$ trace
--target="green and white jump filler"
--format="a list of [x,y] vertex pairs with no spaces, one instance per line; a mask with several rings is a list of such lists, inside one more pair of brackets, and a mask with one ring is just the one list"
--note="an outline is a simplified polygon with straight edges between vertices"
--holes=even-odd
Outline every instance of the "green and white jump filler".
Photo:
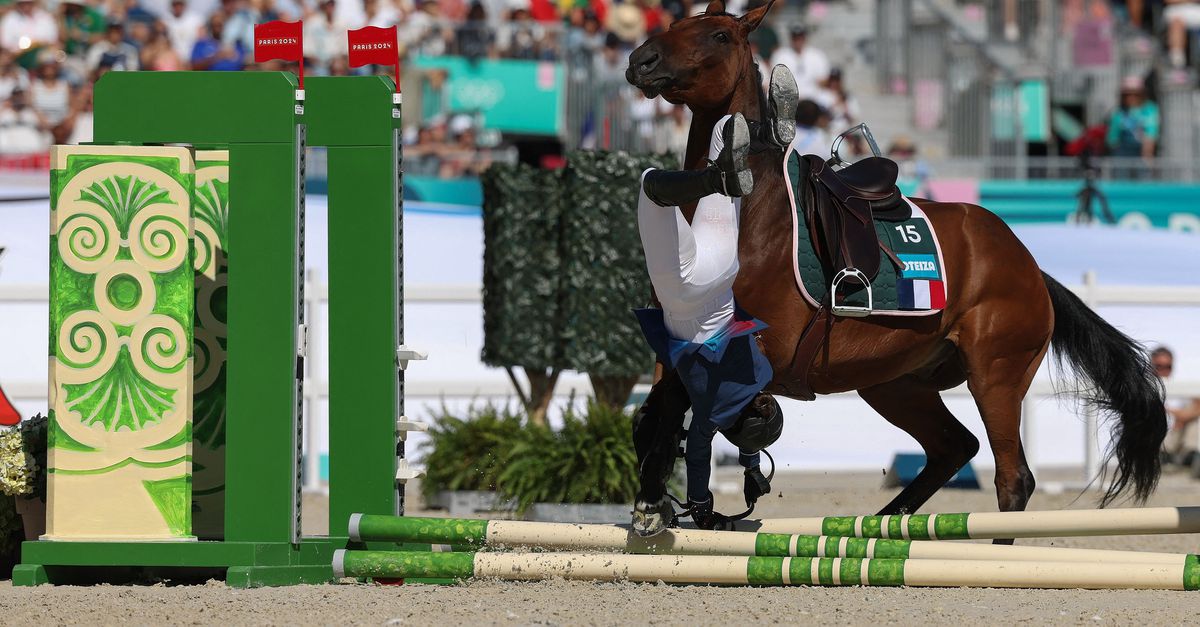
[[[95,147],[57,149],[66,162],[55,170],[56,280],[52,287],[51,399],[56,402],[50,456],[49,533],[41,541],[25,542],[13,579],[16,585],[115,577],[162,568],[224,571],[229,585],[250,586],[330,581],[332,551],[346,546],[349,513],[403,514],[403,429],[420,427],[403,418],[403,364],[423,357],[403,345],[402,198],[399,102],[391,80],[378,77],[313,77],[301,92],[293,75],[274,72],[122,72],[105,74],[95,88]],[[303,315],[305,145],[326,146],[329,153],[329,403],[330,499],[328,536],[306,536],[300,528],[302,364],[307,336]],[[138,391],[134,396],[104,396],[105,378],[118,371],[125,377],[113,389]],[[106,166],[83,153],[111,155],[112,173],[90,176]],[[130,511],[123,517],[95,505],[123,502]],[[193,382],[193,328],[199,362]],[[174,166],[147,170],[167,156]],[[100,184],[90,202],[84,192]],[[117,228],[80,227],[95,222]]]

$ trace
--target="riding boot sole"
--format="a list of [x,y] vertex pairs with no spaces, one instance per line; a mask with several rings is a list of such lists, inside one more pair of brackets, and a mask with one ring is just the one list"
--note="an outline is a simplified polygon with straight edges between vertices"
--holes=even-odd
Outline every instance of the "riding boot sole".
[[727,120],[722,130],[724,148],[716,160],[716,165],[725,175],[726,196],[737,197],[748,195],[753,189],[753,176],[748,166],[751,138],[749,127],[743,115],[739,111]]
[[795,116],[799,101],[798,86],[790,70],[785,65],[777,65],[772,69],[768,92],[769,123],[768,127],[772,136],[772,140],[781,148],[787,148],[795,138]]

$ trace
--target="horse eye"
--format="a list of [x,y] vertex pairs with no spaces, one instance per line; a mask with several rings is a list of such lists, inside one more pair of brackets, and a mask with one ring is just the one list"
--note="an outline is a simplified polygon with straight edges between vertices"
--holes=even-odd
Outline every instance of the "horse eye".
[[729,35],[724,32],[719,32],[714,35],[714,38],[721,43],[729,43]]

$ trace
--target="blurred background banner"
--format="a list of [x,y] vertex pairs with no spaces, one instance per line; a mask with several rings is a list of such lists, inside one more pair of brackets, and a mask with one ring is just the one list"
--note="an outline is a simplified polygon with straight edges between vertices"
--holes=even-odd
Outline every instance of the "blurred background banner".
[[439,90],[426,85],[419,95],[422,110],[438,110],[431,107],[443,107],[455,112],[476,116],[476,120],[483,128],[510,133],[558,136],[564,132],[562,113],[564,98],[562,66],[553,62],[500,59],[485,59],[473,60],[455,57],[417,57],[412,64],[420,70],[442,70],[448,76]]

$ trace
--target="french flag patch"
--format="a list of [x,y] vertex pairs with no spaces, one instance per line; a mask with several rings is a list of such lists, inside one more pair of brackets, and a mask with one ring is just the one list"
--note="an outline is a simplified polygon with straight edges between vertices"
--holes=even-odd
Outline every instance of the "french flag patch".
[[899,279],[897,287],[899,305],[901,310],[939,310],[944,308],[946,299],[944,283],[940,280],[918,279]]

